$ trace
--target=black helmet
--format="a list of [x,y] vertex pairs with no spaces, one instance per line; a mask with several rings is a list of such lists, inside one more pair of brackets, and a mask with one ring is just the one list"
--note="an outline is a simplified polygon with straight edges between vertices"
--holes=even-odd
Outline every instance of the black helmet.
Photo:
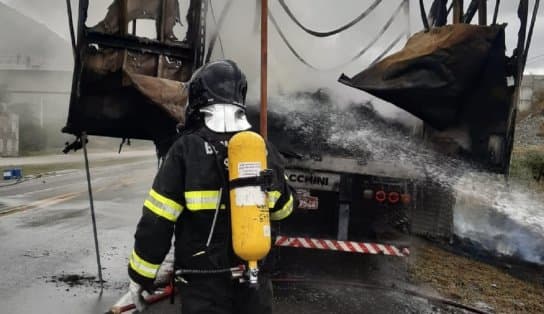
[[199,119],[199,110],[204,107],[216,104],[228,104],[235,105],[245,110],[245,101],[247,90],[247,81],[245,76],[235,62],[230,60],[220,60],[206,64],[196,71],[188,83],[188,103],[186,107],[186,125]]

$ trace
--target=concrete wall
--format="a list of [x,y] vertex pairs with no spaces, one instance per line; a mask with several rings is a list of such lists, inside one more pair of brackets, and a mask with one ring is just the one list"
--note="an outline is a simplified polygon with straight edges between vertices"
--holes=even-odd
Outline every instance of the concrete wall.
[[535,102],[537,97],[539,93],[544,93],[544,75],[525,75],[522,84],[520,95],[520,99],[518,107],[520,111],[524,111],[530,109],[531,105]]
[[12,113],[4,112],[0,112],[0,157],[13,157],[18,156],[19,152],[19,120],[17,115]]
[[0,85],[8,95],[6,107],[10,112],[19,114],[19,125],[22,136],[19,147],[22,154],[25,147],[25,129],[29,124],[38,125],[41,129],[44,136],[45,147],[52,148],[62,147],[65,141],[72,138],[60,132],[63,126],[64,126],[67,118],[69,103],[72,78],[72,71],[56,70],[36,67],[14,66],[9,67],[0,65]]

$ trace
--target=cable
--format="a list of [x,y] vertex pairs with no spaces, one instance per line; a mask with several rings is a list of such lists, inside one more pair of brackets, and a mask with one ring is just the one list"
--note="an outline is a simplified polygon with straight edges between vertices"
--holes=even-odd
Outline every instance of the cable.
[[480,3],[480,0],[472,0],[463,18],[463,23],[470,24],[475,15],[478,10],[478,7]]
[[500,0],[496,0],[495,9],[494,8],[493,23],[491,24],[496,25],[499,11],[500,5]]
[[318,68],[312,65],[301,56],[293,47],[279,27],[279,26],[272,14],[269,11],[269,17],[271,21],[278,33],[283,42],[284,42],[294,56],[302,63],[311,68],[315,70],[329,71],[341,68],[347,65],[361,57],[364,54],[377,42],[390,27],[402,10],[404,3],[402,1],[395,11],[375,37],[353,57],[350,60],[330,68]]
[[430,20],[430,25],[437,27],[443,26],[447,24],[448,9],[447,8],[447,0],[434,0],[430,9],[428,20],[429,18]]
[[315,31],[310,29],[306,27],[298,20],[285,2],[285,0],[279,0],[280,4],[288,16],[292,19],[294,23],[307,33],[314,36],[319,37],[326,37],[334,35],[339,33],[350,28],[368,16],[383,0],[376,0],[364,11],[357,17],[353,20],[346,24],[336,29],[330,31],[324,32]]
[[226,13],[233,1],[231,0],[227,3],[222,12],[220,18],[219,23],[216,18],[213,6],[213,1],[209,0],[209,4],[213,20],[216,28],[214,32],[210,41],[210,46],[208,50],[205,63],[207,63],[210,61],[211,55],[214,49],[216,39],[220,40],[219,41],[222,57],[225,58],[224,48],[221,37],[220,32],[220,26],[222,26]]
[[406,34],[403,32],[383,51],[383,53],[378,56],[370,65],[371,66],[378,62],[379,61],[395,47]]
[[429,29],[430,29],[428,20],[426,10],[424,5],[423,0],[420,0],[419,2],[420,6],[420,10],[422,21],[425,31],[429,31]]
[[219,33],[222,26],[224,22],[226,16],[233,2],[232,0],[228,1],[222,11],[218,21],[216,21],[214,12],[212,4],[212,0],[209,0],[209,4],[216,28],[210,39],[210,45],[206,54],[205,63],[209,62],[214,49],[217,38],[219,38],[220,47],[224,59],[224,51],[222,41]]
[[544,54],[542,54],[540,55],[534,56],[530,58],[526,61],[526,64],[528,64],[532,63],[537,62],[541,59],[544,58]]
[[[214,215],[206,244],[207,249],[210,246],[214,232],[216,225],[217,220],[219,211],[221,206],[221,202],[223,190],[222,186],[219,190],[218,201],[217,199],[216,207]],[[219,170],[222,171],[222,169]]]

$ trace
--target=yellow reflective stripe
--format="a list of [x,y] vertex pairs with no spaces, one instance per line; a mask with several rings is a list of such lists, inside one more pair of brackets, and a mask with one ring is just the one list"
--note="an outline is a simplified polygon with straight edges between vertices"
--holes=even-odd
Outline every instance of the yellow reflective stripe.
[[160,264],[153,264],[148,262],[144,260],[136,254],[135,250],[133,250],[129,262],[130,266],[135,272],[144,277],[153,279],[155,278],[157,273],[160,266]]
[[168,206],[177,211],[181,211],[183,207],[182,206],[182,205],[176,202],[175,201],[157,193],[154,189],[151,189],[149,193],[151,197],[152,197],[159,202]]
[[[185,192],[185,199],[187,208],[192,211],[201,210],[215,209],[217,205],[219,196],[219,190],[210,190],[206,191],[191,191]],[[221,207],[223,209],[226,207],[222,204]]]
[[173,222],[175,222],[183,210],[183,206],[176,202],[172,200],[161,195],[152,189],[151,189],[149,193],[149,197],[144,201],[144,206],[157,215]]
[[270,219],[273,220],[281,220],[287,217],[292,213],[293,209],[293,197],[294,196],[290,195],[289,199],[282,209],[279,210],[271,213],[270,215]]
[[281,192],[279,191],[269,191],[268,193],[267,191],[268,197],[268,206],[271,210],[272,209],[274,208],[277,201],[281,196]]

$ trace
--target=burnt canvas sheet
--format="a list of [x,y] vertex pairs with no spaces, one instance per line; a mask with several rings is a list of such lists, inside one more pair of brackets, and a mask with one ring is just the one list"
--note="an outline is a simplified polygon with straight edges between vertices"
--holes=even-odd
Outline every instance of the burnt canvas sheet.
[[491,170],[503,173],[507,170],[510,152],[507,144],[511,139],[512,133],[508,122],[512,111],[514,86],[507,86],[507,77],[514,75],[513,59],[505,55],[505,25],[482,26],[466,24],[455,24],[435,28],[413,35],[402,50],[373,65],[351,78],[344,75],[339,79],[340,83],[362,90],[391,103],[409,112],[424,121],[427,126],[425,135],[434,138],[442,151],[471,159]]
[[[412,36],[402,50],[373,65],[351,78],[344,75],[338,80],[344,84],[357,88],[394,104],[418,117],[436,129],[445,129],[459,124],[462,118],[464,107],[486,74],[501,78],[493,88],[506,89],[504,47],[504,26],[481,26],[465,24],[456,24],[433,28],[427,32],[421,32]],[[502,55],[502,60],[495,60],[490,57],[495,53]],[[492,62],[497,62],[494,66],[495,73],[487,73]]]
[[[176,38],[172,30],[176,24],[181,23],[178,0],[133,0],[114,0],[110,6],[104,19],[94,26],[90,27],[85,26],[85,21],[80,21],[72,90],[68,120],[63,132],[78,136],[83,132],[93,135],[122,138],[152,140],[157,144],[176,135],[176,126],[184,123],[184,109],[187,97],[184,82],[189,81],[192,72],[200,65],[204,49],[205,27],[202,19],[206,11],[203,0],[184,0],[190,3],[186,18],[188,27],[184,38]],[[154,21],[157,33],[157,38],[139,37],[135,31],[141,19]],[[129,22],[134,27],[129,31]],[[80,14],[84,19],[87,14]]]

